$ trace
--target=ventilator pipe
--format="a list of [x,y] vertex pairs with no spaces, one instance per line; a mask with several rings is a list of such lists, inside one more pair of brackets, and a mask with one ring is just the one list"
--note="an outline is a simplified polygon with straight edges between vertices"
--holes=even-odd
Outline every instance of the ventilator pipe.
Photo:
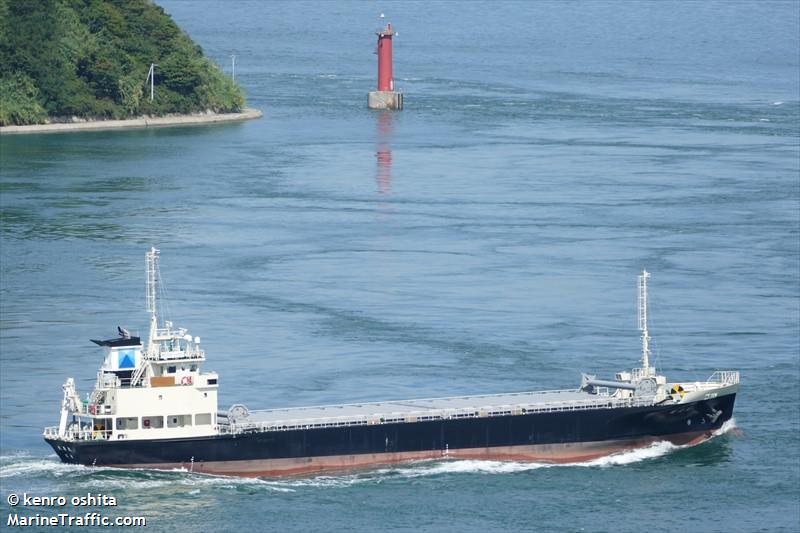
[[606,380],[597,380],[594,375],[582,374],[580,391],[594,392],[594,387],[606,387],[620,389],[635,390],[637,389],[637,385],[625,382]]

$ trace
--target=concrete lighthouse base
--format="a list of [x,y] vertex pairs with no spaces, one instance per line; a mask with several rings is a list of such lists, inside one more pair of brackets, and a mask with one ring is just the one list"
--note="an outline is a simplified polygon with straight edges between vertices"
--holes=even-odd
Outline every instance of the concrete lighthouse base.
[[372,109],[380,109],[401,110],[403,107],[403,93],[392,91],[375,91],[369,92],[368,99],[368,107]]

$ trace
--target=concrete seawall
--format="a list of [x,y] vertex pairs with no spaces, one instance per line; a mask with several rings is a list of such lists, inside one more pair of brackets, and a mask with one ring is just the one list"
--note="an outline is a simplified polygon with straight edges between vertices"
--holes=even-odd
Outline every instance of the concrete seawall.
[[123,120],[104,120],[69,123],[60,123],[14,126],[0,126],[0,134],[25,134],[94,131],[129,128],[146,128],[155,127],[200,125],[256,119],[262,117],[262,112],[256,109],[246,108],[239,113],[177,115],[161,117],[141,117]]

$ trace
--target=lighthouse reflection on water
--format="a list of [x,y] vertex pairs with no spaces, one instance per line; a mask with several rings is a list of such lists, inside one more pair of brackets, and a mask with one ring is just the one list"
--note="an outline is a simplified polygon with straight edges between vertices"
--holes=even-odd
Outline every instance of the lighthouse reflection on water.
[[377,140],[376,163],[376,176],[377,192],[381,195],[386,195],[391,193],[392,174],[392,160],[391,141],[393,130],[393,115],[391,111],[383,111],[378,113],[377,120]]

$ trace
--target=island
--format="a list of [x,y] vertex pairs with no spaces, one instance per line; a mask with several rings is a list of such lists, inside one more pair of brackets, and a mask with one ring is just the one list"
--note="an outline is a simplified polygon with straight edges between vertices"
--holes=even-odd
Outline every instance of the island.
[[204,56],[203,51],[172,19],[162,8],[147,0],[0,0],[0,133],[47,132],[210,123],[261,117],[260,111],[246,108],[243,90],[214,63]]

